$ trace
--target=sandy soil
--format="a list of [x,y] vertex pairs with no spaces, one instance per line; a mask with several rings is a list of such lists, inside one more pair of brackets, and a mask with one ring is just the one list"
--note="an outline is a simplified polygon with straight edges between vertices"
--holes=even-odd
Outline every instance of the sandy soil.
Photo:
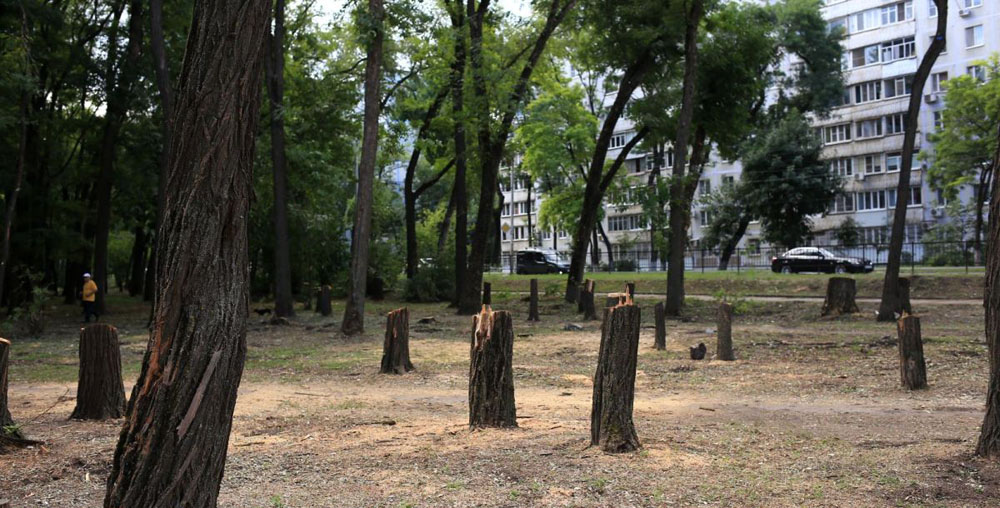
[[[931,388],[913,393],[900,389],[893,325],[873,323],[866,307],[864,317],[818,320],[818,304],[798,302],[751,304],[734,328],[737,362],[687,360],[687,347],[704,341],[714,350],[710,305],[691,307],[689,320],[669,322],[668,352],[652,350],[651,312],[644,312],[634,417],[643,450],[615,457],[588,447],[591,383],[599,339],[598,322],[583,323],[584,331],[561,331],[575,315],[552,299],[543,306],[543,323],[532,325],[516,312],[515,379],[520,429],[470,431],[467,427],[467,318],[453,316],[441,306],[418,306],[412,317],[435,316],[435,324],[412,325],[411,352],[417,371],[403,376],[377,375],[384,303],[370,308],[369,337],[348,340],[335,334],[334,321],[304,314],[289,327],[251,326],[247,370],[240,391],[220,505],[234,507],[422,507],[837,506],[1000,507],[1000,467],[971,457],[982,416],[987,367],[982,332],[982,309],[967,305],[921,309]],[[15,506],[99,507],[121,422],[70,422],[75,384],[60,382],[19,383],[17,376],[36,360],[16,360],[10,391],[12,412],[26,432],[46,445],[0,456],[0,498],[9,497]],[[126,346],[128,364],[142,348],[139,340]],[[499,304],[522,311],[523,303],[514,300]]]

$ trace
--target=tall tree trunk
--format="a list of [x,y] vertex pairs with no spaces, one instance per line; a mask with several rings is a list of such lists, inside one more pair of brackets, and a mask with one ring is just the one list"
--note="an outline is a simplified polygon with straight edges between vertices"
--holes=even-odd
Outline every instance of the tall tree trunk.
[[136,296],[142,293],[146,266],[146,255],[148,239],[145,228],[141,226],[134,227],[134,239],[133,246],[130,258],[130,271],[128,283],[129,296]]
[[[1000,190],[1000,179],[994,176],[991,195],[989,230],[987,239],[985,285],[984,301],[985,311],[985,328],[989,354],[989,380],[985,415],[977,447],[977,455],[994,458],[1000,457],[1000,248],[1000,218]],[[993,172],[1000,163],[1000,128],[998,128],[997,148],[993,158]]]
[[615,262],[614,258],[614,254],[610,240],[603,227],[602,223],[598,221],[596,225],[597,232],[603,241],[607,250],[608,262],[610,268],[613,272]]
[[157,209],[155,231],[145,279],[143,299],[151,302],[155,298],[156,272],[157,265],[156,254],[163,239],[159,238],[158,233],[165,207],[167,176],[167,154],[171,141],[171,116],[172,94],[169,71],[166,54],[163,26],[162,0],[150,0],[150,46],[154,67],[155,80],[159,94],[161,114],[163,118],[162,134],[163,140],[163,148],[160,154],[160,168],[158,176],[157,197]]
[[[24,91],[21,96],[20,113],[20,131],[14,185],[8,194],[6,212],[4,216],[2,250],[0,254],[0,299],[4,294],[4,288],[5,276],[7,271],[10,252],[11,240],[17,201],[19,196],[23,179],[26,153],[27,131],[30,95],[28,91]],[[26,38],[26,28],[22,28],[24,34]],[[26,25],[26,21],[22,22]]]
[[473,0],[468,3],[468,18],[470,34],[470,61],[479,123],[478,140],[480,168],[480,196],[463,291],[460,295],[458,309],[459,313],[471,315],[479,311],[480,291],[488,246],[494,233],[495,195],[498,184],[498,173],[512,125],[526,96],[531,77],[553,33],[578,0],[552,0],[549,5],[545,24],[535,40],[512,90],[500,103],[501,118],[496,129],[492,120],[496,113],[489,106],[483,54],[483,26],[489,10],[490,0],[481,0],[477,9]]
[[732,255],[735,251],[739,242],[745,234],[751,220],[747,214],[742,214],[736,232],[725,241],[721,250],[718,270],[723,271],[727,270]]
[[266,58],[267,85],[271,118],[270,126],[274,200],[273,207],[273,217],[275,234],[274,251],[275,273],[275,297],[274,312],[276,317],[287,317],[294,316],[291,281],[291,269],[289,239],[287,193],[288,182],[285,149],[284,110],[283,106],[284,72],[285,0],[275,0],[273,31],[268,38],[268,54]]
[[451,219],[455,212],[456,199],[454,187],[450,195],[449,202],[445,214],[438,231],[438,239],[436,253],[440,256],[443,252],[447,242],[448,233],[450,230]]
[[17,438],[21,438],[20,432],[16,430],[15,423],[9,410],[8,397],[8,374],[9,354],[11,343],[6,339],[0,338],[0,435],[4,435],[7,428],[13,428]]
[[[416,273],[419,261],[416,231],[416,201],[423,190],[414,191],[414,180],[421,153],[421,147],[420,142],[425,139],[430,129],[432,121],[438,114],[448,94],[448,87],[444,87],[439,92],[425,114],[418,132],[404,176],[404,197],[406,240],[406,264],[405,271],[407,279],[412,279]],[[426,189],[422,185],[420,189]]]
[[354,225],[352,232],[350,286],[341,331],[346,335],[355,335],[364,332],[364,308],[369,260],[373,199],[374,174],[377,152],[381,94],[380,90],[381,80],[382,50],[384,34],[384,13],[382,0],[368,0],[368,13],[375,28],[368,45],[365,72],[365,97],[363,134],[360,160],[358,170],[358,186],[356,195]]
[[468,201],[466,189],[467,157],[467,144],[464,113],[464,90],[466,59],[465,11],[460,0],[454,0],[454,7],[448,2],[452,25],[452,34],[454,38],[454,59],[452,63],[450,81],[452,100],[452,114],[455,119],[453,137],[456,165],[452,200],[455,205],[455,292],[452,304],[457,306],[466,287],[465,274],[468,261],[467,251],[468,239]]
[[104,126],[100,145],[99,172],[96,188],[97,206],[96,231],[94,251],[94,279],[98,286],[96,304],[98,313],[103,315],[106,311],[106,295],[108,291],[108,241],[111,223],[111,197],[119,135],[129,107],[133,85],[138,75],[138,66],[143,40],[142,22],[144,18],[142,0],[131,0],[129,9],[128,41],[123,55],[117,55],[117,29],[113,28],[108,37],[108,64],[105,76],[107,100]]
[[690,203],[686,196],[686,185],[685,178],[689,136],[692,126],[697,79],[698,50],[697,45],[698,29],[703,13],[702,0],[692,0],[689,11],[685,15],[686,22],[683,88],[681,106],[678,117],[677,136],[674,145],[675,159],[670,187],[670,229],[668,262],[667,295],[665,303],[665,311],[668,316],[679,316],[684,303],[685,293],[684,283],[685,253],[687,245],[687,225],[689,221]]
[[[527,219],[527,224],[528,244],[529,248],[533,247],[532,220],[532,215],[534,208],[532,198],[532,189],[534,185],[533,179],[526,182],[528,210]],[[503,195],[500,193],[500,204],[498,209],[502,209],[503,205]]]
[[934,64],[945,46],[945,35],[947,27],[948,0],[933,0],[938,9],[937,31],[914,76],[905,123],[905,128],[902,151],[902,159],[896,193],[897,201],[894,211],[891,236],[880,306],[877,315],[877,321],[895,321],[895,315],[903,312],[898,283],[905,231],[907,206],[909,202],[911,169],[920,109],[924,87]]
[[607,154],[617,121],[622,117],[632,95],[641,83],[642,79],[652,66],[652,48],[648,47],[644,56],[625,69],[615,99],[606,114],[596,142],[594,151],[587,174],[580,219],[578,220],[572,239],[569,271],[565,296],[566,302],[576,302],[576,289],[583,280],[586,262],[587,247],[589,239],[597,221],[598,212],[603,200],[602,177],[606,163]]
[[134,388],[108,480],[105,508],[182,506],[204,508],[216,506],[226,456],[234,406],[245,359],[248,310],[248,259],[247,220],[252,183],[252,167],[260,101],[260,71],[270,16],[270,0],[204,0],[196,3],[177,94],[172,123],[176,130],[169,149],[166,205],[158,237],[166,239],[158,244],[158,286],[152,330],[140,377]]

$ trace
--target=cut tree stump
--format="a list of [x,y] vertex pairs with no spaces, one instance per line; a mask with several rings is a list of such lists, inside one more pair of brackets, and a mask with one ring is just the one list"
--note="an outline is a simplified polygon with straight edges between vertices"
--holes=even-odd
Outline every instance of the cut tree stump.
[[492,305],[491,287],[491,283],[484,281],[482,291],[482,305]]
[[586,279],[583,284],[580,285],[577,292],[577,313],[585,313],[585,294],[587,290],[587,287],[590,282],[590,279]]
[[655,322],[655,332],[654,347],[658,350],[666,350],[666,337],[665,314],[664,302],[659,302],[654,306]]
[[528,317],[528,321],[540,321],[538,302],[539,295],[538,294],[538,280],[534,278],[530,280],[530,297]]
[[640,322],[640,308],[629,301],[605,309],[597,368],[594,376],[591,421],[591,445],[600,447],[604,452],[617,453],[637,450],[640,446],[632,419]]
[[926,388],[926,367],[923,352],[920,323],[919,317],[912,315],[905,315],[897,321],[900,362],[901,384],[911,390]]
[[316,311],[325,317],[332,315],[331,298],[331,287],[328,285],[323,285],[320,290],[317,299]]
[[613,307],[618,305],[622,303],[625,295],[624,293],[609,293],[606,298],[604,307]]
[[469,388],[469,424],[471,428],[492,427],[517,427],[512,366],[513,346],[513,328],[511,316],[507,311],[492,311],[489,306],[484,305],[481,313],[473,317],[473,324],[470,355]]
[[123,417],[125,409],[125,398],[121,370],[121,361],[118,335],[115,327],[105,324],[92,324],[81,329],[79,351],[79,379],[76,399],[78,403],[71,416],[72,419],[98,420]]
[[[10,343],[7,339],[0,338],[0,434],[4,434],[3,428],[16,428],[15,424],[9,411],[8,400],[8,370]],[[19,432],[15,431],[17,435],[11,436],[18,438],[22,437]]]
[[580,301],[583,308],[583,320],[595,320],[597,319],[595,307],[595,294],[596,282],[592,280],[587,280],[580,294]]
[[858,313],[859,309],[856,303],[856,282],[854,278],[838,277],[831,277],[828,281],[826,296],[823,306],[821,316],[838,316],[844,314]]
[[386,328],[380,372],[384,374],[402,374],[415,369],[410,359],[408,344],[408,327],[409,313],[406,307],[392,311],[387,314]]
[[625,292],[629,299],[634,301],[635,295],[635,283],[633,282],[629,282],[627,283],[626,284],[626,290]]
[[717,315],[717,347],[716,358],[725,361],[732,361],[736,358],[733,353],[732,336],[732,320],[733,310],[731,304],[723,302],[719,304]]

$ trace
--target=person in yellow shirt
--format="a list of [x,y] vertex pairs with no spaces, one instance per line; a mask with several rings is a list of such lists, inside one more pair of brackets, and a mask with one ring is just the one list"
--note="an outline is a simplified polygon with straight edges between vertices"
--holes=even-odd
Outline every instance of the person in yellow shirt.
[[96,322],[99,320],[99,316],[96,311],[96,299],[98,290],[98,286],[92,279],[90,273],[83,273],[84,282],[82,292],[82,299],[84,318],[85,322],[89,322],[91,316],[94,316]]

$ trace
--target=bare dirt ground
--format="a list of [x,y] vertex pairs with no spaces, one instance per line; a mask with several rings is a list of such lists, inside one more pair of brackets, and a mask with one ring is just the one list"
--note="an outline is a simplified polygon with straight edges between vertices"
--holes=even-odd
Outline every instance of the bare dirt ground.
[[[290,326],[266,326],[253,314],[247,365],[237,405],[220,505],[230,507],[618,507],[645,506],[862,507],[903,506],[1000,507],[1000,467],[971,456],[983,414],[987,368],[982,308],[965,304],[917,307],[922,319],[930,389],[912,393],[900,388],[894,325],[873,322],[874,304],[862,304],[862,316],[832,320],[819,320],[819,302],[738,302],[734,334],[737,362],[690,361],[686,348],[703,341],[714,351],[713,303],[691,300],[686,320],[668,322],[668,351],[653,350],[651,303],[642,300],[644,325],[638,367],[634,420],[643,447],[640,452],[612,457],[588,447],[591,383],[600,338],[598,321],[583,322],[554,296],[542,302],[543,323],[526,323],[526,302],[494,293],[496,308],[514,310],[516,339],[514,374],[520,429],[470,431],[467,426],[468,317],[458,317],[442,305],[411,305],[411,356],[418,370],[403,376],[377,375],[384,312],[395,305],[385,302],[369,306],[368,336],[349,340],[336,333],[341,308],[329,319],[302,311]],[[0,456],[0,498],[9,497],[14,506],[99,507],[121,421],[81,422],[67,420],[75,401],[76,309],[59,308],[42,339],[15,341],[10,392],[13,414],[25,432],[46,445]],[[123,313],[110,317],[121,329],[127,390],[135,379],[145,342],[142,307],[120,303]],[[563,331],[569,321],[583,325],[583,331]],[[416,324],[424,316],[434,316],[435,323]]]

